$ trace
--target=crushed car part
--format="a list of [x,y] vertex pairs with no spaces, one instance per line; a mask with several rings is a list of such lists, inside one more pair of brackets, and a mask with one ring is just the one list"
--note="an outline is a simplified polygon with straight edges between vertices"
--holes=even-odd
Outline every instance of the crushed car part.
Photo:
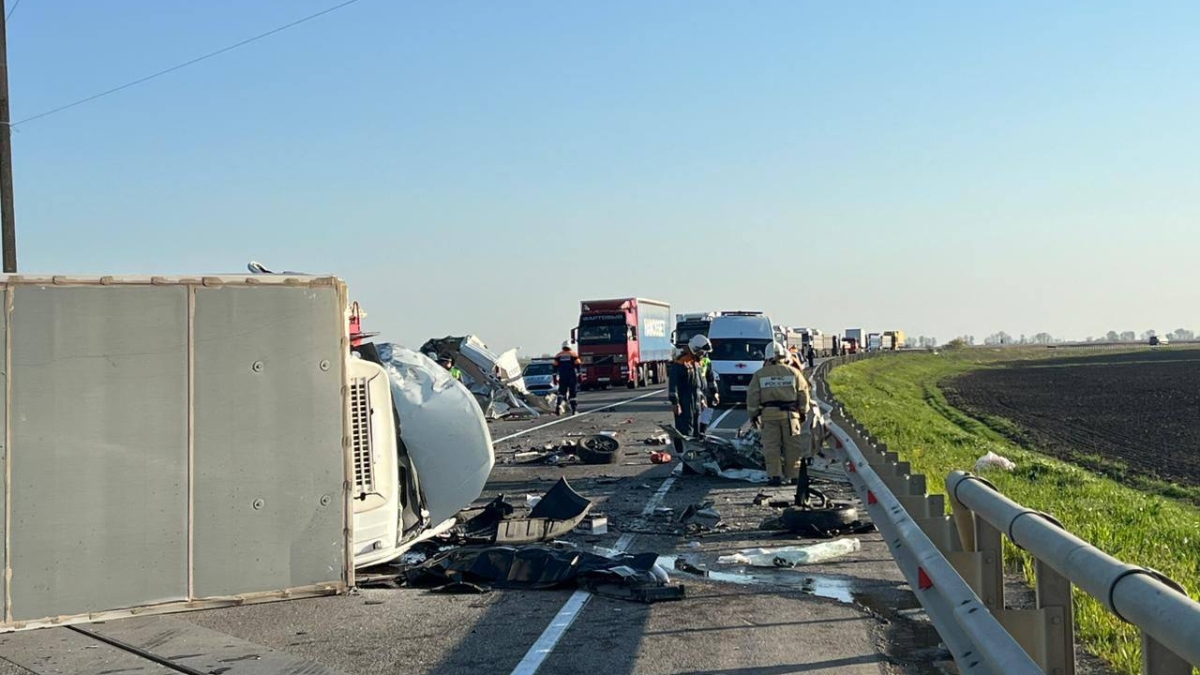
[[714,507],[714,502],[709,501],[702,504],[689,505],[679,517],[679,522],[684,525],[687,531],[692,533],[717,528],[721,524],[722,516]]
[[575,492],[563,477],[540,498],[529,512],[528,517],[513,517],[514,507],[501,495],[484,507],[481,513],[461,524],[454,533],[466,542],[477,543],[523,544],[552,540],[566,534],[579,525],[591,508],[592,502]]
[[614,597],[645,602],[682,597],[683,591],[663,590],[667,584],[661,572],[654,570],[659,557],[656,553],[620,554],[609,557],[583,551],[535,545],[521,547],[501,546],[456,548],[439,554],[422,564],[405,570],[404,577],[410,586],[440,587],[450,583],[466,583],[481,587],[508,589],[546,589],[575,585]]
[[460,337],[453,336],[425,341],[420,350],[424,354],[432,353],[441,358],[449,357],[452,362],[462,373],[462,384],[475,396],[487,419],[497,419],[516,417],[533,417],[554,412],[554,397],[531,393],[526,387],[515,348],[499,355],[492,351],[478,336],[469,335]]

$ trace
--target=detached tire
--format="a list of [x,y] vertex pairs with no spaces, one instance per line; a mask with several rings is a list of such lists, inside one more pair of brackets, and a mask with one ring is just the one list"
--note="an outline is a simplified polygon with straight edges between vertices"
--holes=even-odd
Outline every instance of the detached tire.
[[619,462],[623,454],[619,442],[615,439],[602,435],[594,435],[583,440],[578,447],[576,454],[584,464],[594,465],[613,464]]
[[804,509],[792,506],[784,510],[781,517],[782,523],[787,530],[797,533],[839,531],[853,524],[859,520],[857,509],[851,505],[843,503],[836,503],[832,508]]

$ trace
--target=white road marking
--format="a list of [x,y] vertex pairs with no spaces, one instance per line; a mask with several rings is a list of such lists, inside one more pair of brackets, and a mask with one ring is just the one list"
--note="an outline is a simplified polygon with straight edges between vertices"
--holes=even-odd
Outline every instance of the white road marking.
[[534,432],[547,427],[580,418],[595,413],[600,412],[618,407],[622,405],[657,395],[666,393],[666,389],[663,389],[632,398],[627,399],[598,408],[573,415],[565,415],[550,422],[497,439],[493,439],[493,445]]
[[710,428],[714,430],[718,428],[721,422],[727,416],[737,408],[730,407],[726,410],[720,415],[711,423]]
[[[511,675],[534,675],[578,616],[592,596],[589,592],[577,589],[562,607],[513,671]],[[677,478],[672,475],[667,478],[648,501],[642,512],[643,517],[651,515],[661,502]],[[624,552],[637,535],[624,532],[613,547],[619,551]]]

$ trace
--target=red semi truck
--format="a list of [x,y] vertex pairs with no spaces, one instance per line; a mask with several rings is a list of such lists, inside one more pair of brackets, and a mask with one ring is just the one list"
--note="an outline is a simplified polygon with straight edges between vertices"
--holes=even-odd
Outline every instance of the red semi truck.
[[670,336],[671,309],[667,303],[641,298],[620,298],[616,299],[582,301],[578,326],[572,333],[572,341],[577,343],[582,365],[580,386],[585,390],[603,388],[621,384],[632,388],[665,382],[673,345]]

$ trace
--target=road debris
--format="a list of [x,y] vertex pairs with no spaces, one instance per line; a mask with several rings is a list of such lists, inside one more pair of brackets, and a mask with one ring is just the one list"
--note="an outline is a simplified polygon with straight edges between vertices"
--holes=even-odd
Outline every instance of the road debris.
[[861,550],[861,541],[856,538],[846,538],[812,545],[766,549],[760,548],[743,550],[731,555],[722,556],[717,559],[718,564],[736,564],[763,567],[784,567],[788,568],[803,565],[820,563]]
[[511,419],[532,418],[555,412],[555,397],[535,395],[526,389],[515,349],[499,354],[494,353],[477,336],[470,335],[463,337],[449,337],[428,340],[421,348],[420,352],[440,358],[449,357],[462,374],[461,382],[475,397],[488,419]]
[[657,446],[670,444],[671,440],[669,436],[665,433],[661,433],[644,439],[643,443],[646,445]]
[[686,595],[683,585],[670,586],[669,576],[656,564],[660,556],[655,553],[601,555],[584,551],[536,545],[522,547],[502,546],[478,546],[457,548],[437,554],[424,563],[404,570],[403,579],[408,585],[441,589],[454,586],[454,592],[484,592],[488,589],[545,589],[576,586],[604,596],[646,603],[681,599]]
[[976,463],[974,469],[976,473],[982,473],[988,469],[994,468],[1006,471],[1014,471],[1017,465],[1012,461],[990,450],[987,454],[979,458]]
[[673,458],[669,452],[662,451],[660,452],[652,452],[649,457],[652,464],[670,464]]
[[713,507],[714,503],[710,501],[702,504],[689,505],[680,516],[678,520],[690,534],[717,528],[722,522],[722,515]]
[[619,441],[612,435],[603,432],[583,439],[576,448],[576,454],[583,463],[593,465],[619,463],[623,455]]
[[451,538],[469,543],[525,544],[550,540],[566,534],[576,527],[590,511],[592,503],[573,490],[564,478],[560,478],[532,507],[527,517],[514,517],[514,507],[501,495],[486,506],[479,514],[455,527],[450,533]]
[[595,535],[606,534],[608,531],[608,520],[606,516],[598,515],[589,515],[574,529],[582,533]]

